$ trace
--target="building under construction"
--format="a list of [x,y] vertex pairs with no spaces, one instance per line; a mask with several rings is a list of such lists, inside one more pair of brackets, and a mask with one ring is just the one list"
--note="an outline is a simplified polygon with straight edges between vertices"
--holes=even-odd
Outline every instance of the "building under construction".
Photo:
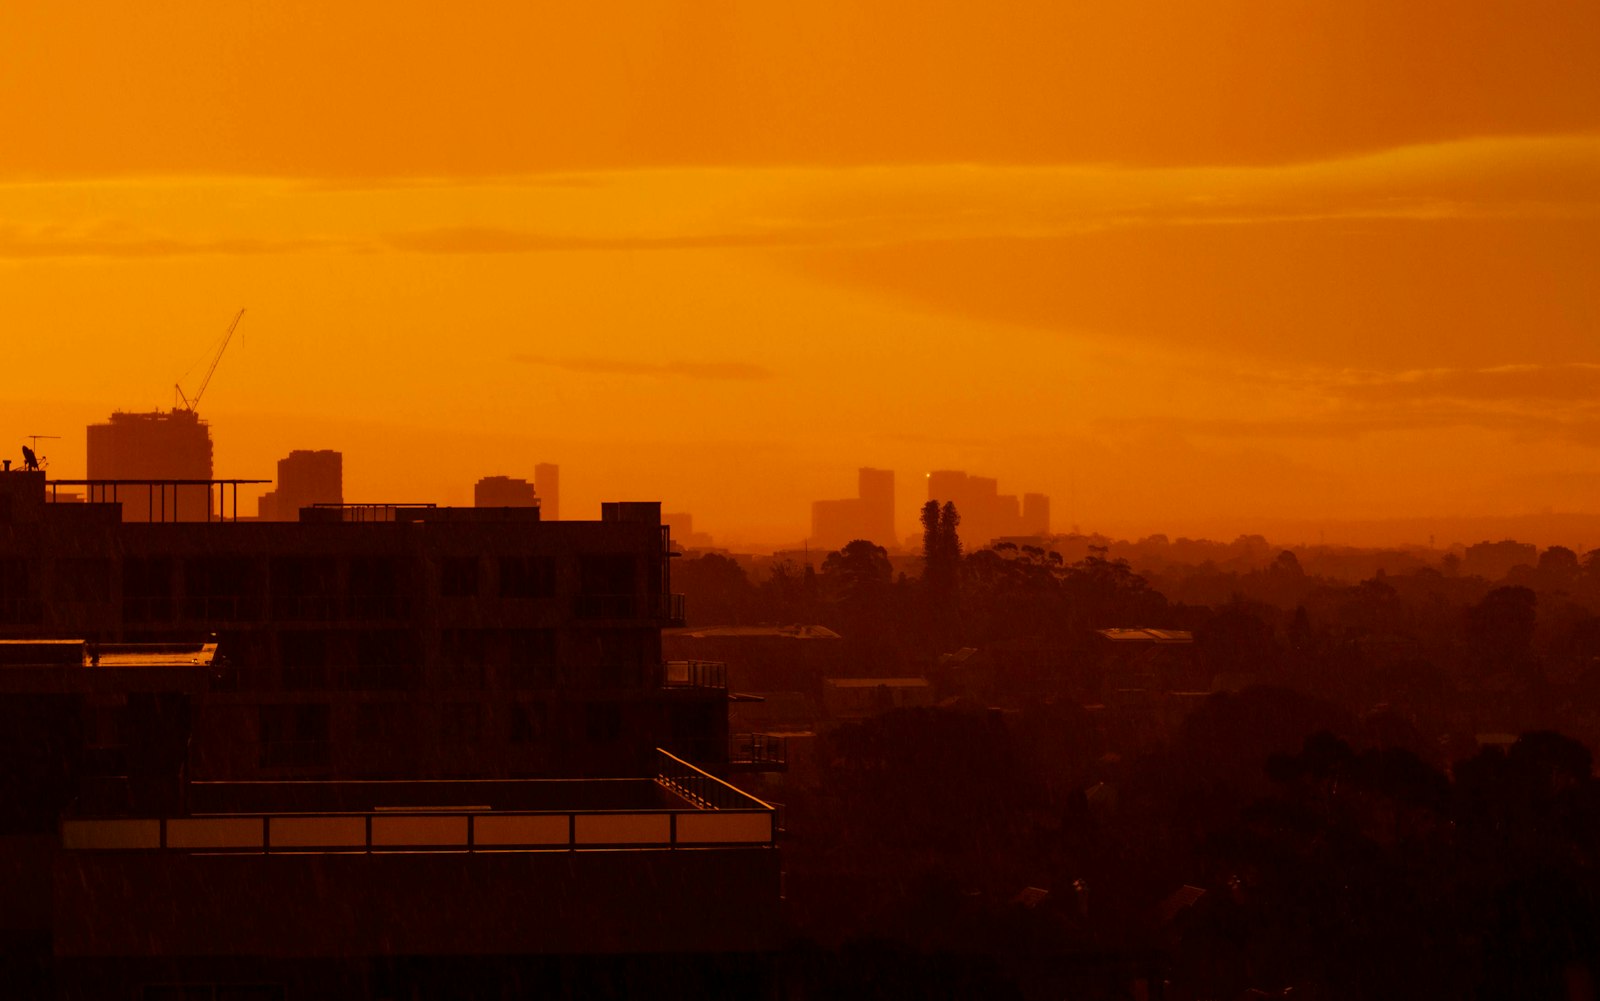
[[[213,448],[209,425],[192,410],[176,408],[171,410],[142,413],[114,412],[107,422],[90,425],[87,430],[87,478],[105,486],[89,500],[120,503],[123,521],[207,521],[216,515],[212,489],[203,484],[213,476]],[[146,486],[133,488],[133,481],[142,481]],[[147,485],[160,484],[153,492]]]

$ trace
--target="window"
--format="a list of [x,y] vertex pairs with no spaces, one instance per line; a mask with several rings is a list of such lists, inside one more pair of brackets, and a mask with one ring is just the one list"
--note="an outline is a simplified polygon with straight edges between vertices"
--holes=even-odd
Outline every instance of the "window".
[[286,704],[259,706],[260,764],[264,767],[298,767],[327,765],[329,758],[329,707],[324,704]]
[[445,688],[478,689],[484,687],[484,667],[487,660],[487,634],[485,630],[465,629],[450,629],[442,631],[440,638],[440,682]]
[[358,689],[402,689],[415,687],[418,641],[414,635],[404,630],[378,629],[361,631],[355,635],[356,668],[351,675],[351,686]]
[[171,620],[173,612],[173,569],[170,559],[158,557],[126,557],[123,562],[123,583],[124,617],[132,622],[162,621]]
[[621,738],[621,710],[618,705],[611,703],[591,703],[585,709],[585,736],[592,743],[612,743]]
[[284,688],[290,690],[315,690],[327,687],[327,636],[323,631],[282,631],[279,635],[279,650]]
[[460,598],[477,596],[479,591],[479,560],[475,557],[444,558],[440,564],[440,592],[442,596]]
[[481,704],[474,702],[464,703],[447,703],[442,706],[440,733],[442,739],[448,742],[461,742],[476,741],[481,737],[482,723]]
[[546,703],[512,703],[509,707],[509,738],[512,743],[532,743],[545,739],[548,733],[549,723],[549,711]]
[[61,601],[85,603],[109,601],[111,592],[111,565],[109,559],[97,558],[61,558],[54,562],[55,592]]
[[636,589],[636,576],[637,558],[631,554],[588,554],[580,559],[580,581],[582,593],[593,595],[604,595],[633,594]]
[[537,598],[550,597],[555,594],[555,567],[552,558],[540,556],[507,556],[499,559],[499,582],[500,596],[508,598]]
[[550,629],[515,629],[504,631],[506,658],[505,687],[516,689],[545,689],[557,687],[556,632]]

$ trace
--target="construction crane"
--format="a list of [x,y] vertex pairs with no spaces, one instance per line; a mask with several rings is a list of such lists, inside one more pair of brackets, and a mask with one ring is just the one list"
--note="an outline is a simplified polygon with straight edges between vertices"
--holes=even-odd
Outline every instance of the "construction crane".
[[220,362],[245,311],[242,307],[229,326],[215,356],[212,360],[200,385],[192,399],[185,395],[180,384],[175,383],[174,387],[185,410],[191,413],[195,412],[206,389]]

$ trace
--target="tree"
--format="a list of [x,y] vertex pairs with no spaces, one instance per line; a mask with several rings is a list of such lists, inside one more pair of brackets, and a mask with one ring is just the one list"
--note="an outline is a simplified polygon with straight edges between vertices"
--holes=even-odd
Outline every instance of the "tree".
[[848,543],[840,550],[829,554],[822,564],[822,574],[828,587],[849,605],[859,610],[877,603],[892,581],[893,573],[886,549],[867,540],[857,539]]
[[923,586],[926,599],[930,633],[941,643],[949,643],[956,635],[957,596],[961,567],[961,545],[958,533],[959,514],[953,502],[946,502],[941,509],[937,501],[931,499],[923,507],[921,517],[924,530],[924,561]]
[[1521,669],[1529,661],[1536,622],[1537,597],[1531,589],[1517,586],[1495,588],[1482,601],[1468,609],[1466,615],[1466,632],[1478,657],[1491,670]]

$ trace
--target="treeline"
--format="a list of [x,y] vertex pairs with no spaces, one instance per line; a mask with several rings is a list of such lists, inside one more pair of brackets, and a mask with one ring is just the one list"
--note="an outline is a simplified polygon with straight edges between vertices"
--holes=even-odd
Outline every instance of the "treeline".
[[[964,695],[839,726],[819,736],[817,782],[786,788],[788,895],[798,930],[839,967],[833,993],[1109,998],[1319,997],[1324,998],[1590,996],[1600,972],[1600,795],[1589,750],[1600,740],[1600,557],[1502,542],[1427,558],[1414,553],[1358,579],[1327,571],[1328,562],[1247,537],[1229,545],[1151,542],[1168,557],[1189,547],[1207,559],[1136,563],[1099,540],[1053,548],[1001,544],[967,552],[953,507],[925,508],[923,558],[912,568],[865,539],[829,554],[816,569],[779,562],[759,581],[725,556],[679,560],[673,574],[695,624],[823,623],[850,644],[853,674],[939,673],[942,654],[1007,645],[1062,652],[1059,688],[1008,693],[1000,676],[997,708]],[[1167,696],[1098,674],[1110,648],[1093,635],[1106,627],[1187,629],[1195,639],[1182,653],[1220,691]]]

